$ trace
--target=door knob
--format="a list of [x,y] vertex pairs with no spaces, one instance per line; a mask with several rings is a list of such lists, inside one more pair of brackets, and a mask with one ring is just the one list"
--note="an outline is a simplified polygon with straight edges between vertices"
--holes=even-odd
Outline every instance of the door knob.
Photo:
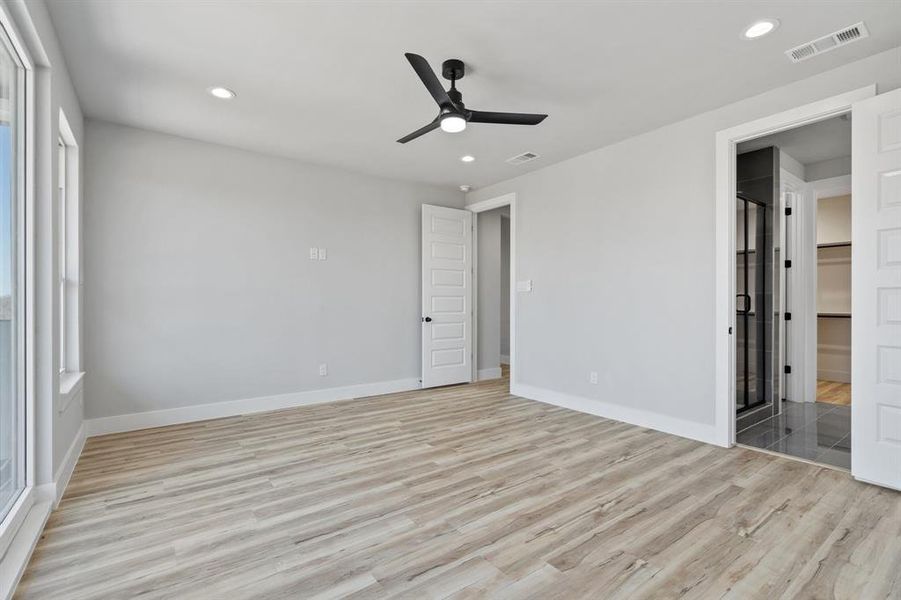
[[432,322],[432,318],[430,317],[425,317],[424,316],[423,321],[429,323],[427,322]]

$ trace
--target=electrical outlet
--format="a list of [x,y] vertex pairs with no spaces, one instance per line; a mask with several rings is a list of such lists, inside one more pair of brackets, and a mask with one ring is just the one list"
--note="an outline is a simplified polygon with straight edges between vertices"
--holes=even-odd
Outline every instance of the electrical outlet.
[[309,256],[310,260],[318,260],[319,256],[319,249],[317,248],[310,248],[310,254]]
[[319,375],[322,376],[327,376],[328,372],[328,369],[327,364],[323,363],[324,364],[319,365]]
[[327,252],[326,248],[319,248],[318,251],[318,259],[321,260],[326,260],[327,258]]
[[598,384],[598,373],[594,371],[593,371],[589,373],[589,382],[592,384]]

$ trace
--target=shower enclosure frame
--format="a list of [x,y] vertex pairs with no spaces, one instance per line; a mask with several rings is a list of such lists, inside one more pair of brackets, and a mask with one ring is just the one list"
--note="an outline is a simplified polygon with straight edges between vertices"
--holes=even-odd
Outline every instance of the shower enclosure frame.
[[[736,298],[745,297],[744,310],[736,310],[736,346],[743,339],[743,395],[744,399],[743,406],[739,407],[736,394],[736,414],[740,415],[750,410],[766,405],[767,401],[764,386],[767,380],[766,338],[766,322],[762,320],[764,305],[761,298],[766,296],[766,271],[755,264],[754,275],[757,280],[754,287],[754,303],[748,293],[750,280],[749,258],[750,254],[749,242],[750,204],[757,206],[756,214],[761,221],[755,221],[755,226],[762,227],[766,232],[767,208],[765,203],[738,192],[735,199],[744,202],[743,234],[744,248],[736,251],[736,256],[741,255],[743,259],[743,293],[736,293]],[[757,346],[754,351],[759,371],[753,375],[757,382],[754,387],[757,398],[753,402],[749,401],[750,364],[752,359],[750,352],[750,342],[751,338],[749,326],[751,322],[756,330],[755,337]],[[763,253],[756,243],[753,250],[756,258],[768,250],[764,246]],[[738,336],[739,318],[743,318],[743,336]],[[753,320],[748,318],[752,314],[751,307],[755,308]]]

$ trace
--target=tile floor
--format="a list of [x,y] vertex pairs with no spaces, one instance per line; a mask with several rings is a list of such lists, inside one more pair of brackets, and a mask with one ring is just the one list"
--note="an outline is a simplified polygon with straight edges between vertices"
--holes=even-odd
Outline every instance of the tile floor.
[[782,414],[768,419],[738,433],[737,440],[739,444],[761,448],[845,469],[850,469],[851,461],[851,407],[820,402],[808,403],[784,402]]

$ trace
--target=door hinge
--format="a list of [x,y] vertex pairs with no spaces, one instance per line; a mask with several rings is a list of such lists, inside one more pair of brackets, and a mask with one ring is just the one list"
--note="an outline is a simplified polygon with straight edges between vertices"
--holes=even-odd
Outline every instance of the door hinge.
[[792,214],[792,208],[790,207],[786,207],[785,210],[785,216],[791,216]]
[[785,320],[787,321],[792,319],[792,313],[790,312],[786,312],[784,316]]
[[732,335],[733,329],[731,326],[728,329],[728,334],[731,335]]
[[790,365],[785,365],[784,368],[784,373],[787,374],[791,374],[792,370]]
[[792,263],[791,259],[786,259],[784,262],[784,267],[787,268],[791,268],[792,264]]

